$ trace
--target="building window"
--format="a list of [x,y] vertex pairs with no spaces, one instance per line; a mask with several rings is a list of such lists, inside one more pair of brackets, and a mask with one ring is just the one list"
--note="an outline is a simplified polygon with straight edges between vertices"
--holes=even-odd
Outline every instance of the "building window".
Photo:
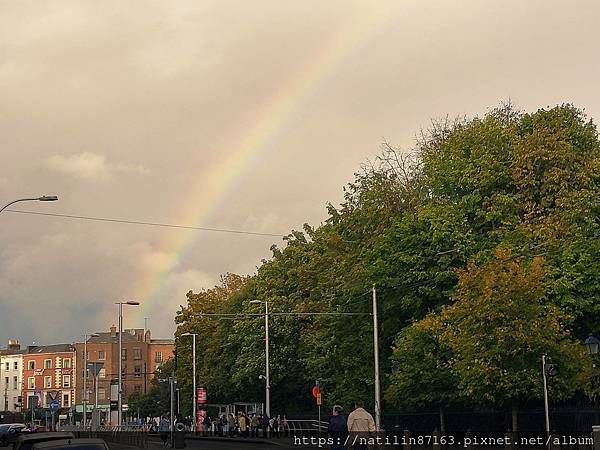
[[[14,370],[18,370],[18,361],[15,361],[14,364]],[[7,365],[8,366],[8,362]],[[8,369],[8,367],[6,368]]]
[[134,365],[134,377],[139,378],[141,377],[141,367],[140,365],[136,365],[135,367]]
[[101,378],[105,378],[106,376],[106,372],[105,368],[102,368],[98,373],[98,377]]
[[163,353],[159,351],[160,352],[156,352],[155,357],[156,364],[157,363],[162,363],[163,361]]
[[28,369],[31,370],[35,370],[35,360],[32,360],[28,361]]
[[70,386],[70,375],[63,375],[63,388],[69,388]]
[[51,369],[52,367],[52,361],[51,359],[47,359],[45,360],[44,361],[44,369]]
[[122,360],[126,360],[127,358],[127,349],[122,349],[122,356],[121,354]]
[[67,359],[63,359],[62,363],[62,367],[65,368],[71,368],[71,359],[69,358]]
[[135,385],[134,387],[134,391],[138,393],[142,392],[141,391],[141,385]]
[[70,399],[68,394],[64,394],[66,395],[63,395],[63,407],[67,407],[71,406],[68,404],[70,403],[69,401]]
[[122,368],[121,373],[123,378],[125,378],[127,374],[127,366],[124,364],[122,364]]
[[35,389],[35,377],[29,377],[28,380],[28,389]]
[[45,376],[44,379],[44,388],[51,388],[52,386],[52,377],[50,376]]
[[133,352],[134,359],[138,360],[142,359],[142,353],[140,348],[135,348],[134,347]]
[[104,360],[106,359],[106,355],[105,351],[101,350],[99,351],[98,352],[98,359],[100,360]]
[[5,366],[6,371],[8,371],[10,366],[9,367],[9,362],[7,362],[6,361]]
[[9,377],[5,377],[5,385],[8,386],[9,381]]
[[98,395],[99,399],[105,399],[106,395],[106,391],[105,388],[98,388]]
[[[13,389],[18,389],[18,378],[19,377],[15,376],[13,378]],[[7,377],[7,381],[8,383],[8,379]]]

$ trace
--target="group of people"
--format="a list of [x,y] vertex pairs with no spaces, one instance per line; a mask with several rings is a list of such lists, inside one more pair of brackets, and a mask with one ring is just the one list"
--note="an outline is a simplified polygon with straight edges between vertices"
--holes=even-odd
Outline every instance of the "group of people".
[[371,414],[364,409],[364,403],[361,401],[356,401],[354,410],[349,414],[347,418],[343,415],[343,408],[338,405],[334,406],[329,422],[328,428],[328,432],[333,442],[331,450],[346,450],[348,443],[352,444],[354,450],[367,450],[367,445],[361,442],[360,438],[365,438],[376,431],[376,427],[375,422]]
[[238,435],[242,437],[279,437],[283,435],[287,436],[289,433],[289,428],[286,416],[282,417],[279,415],[269,418],[266,414],[238,412],[237,416],[231,414],[222,414],[219,418],[217,424],[217,429],[219,436],[227,436],[232,437]]

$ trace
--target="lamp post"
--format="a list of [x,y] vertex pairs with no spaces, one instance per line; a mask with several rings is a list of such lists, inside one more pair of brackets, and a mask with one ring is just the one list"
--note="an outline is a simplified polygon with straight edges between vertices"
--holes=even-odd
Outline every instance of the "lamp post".
[[88,365],[88,361],[87,342],[90,337],[96,337],[99,335],[95,334],[87,335],[89,334],[84,334],[84,372],[83,376],[84,378],[83,385],[84,383],[83,398],[83,427],[85,431],[87,424],[87,414],[88,392],[87,383]]
[[599,351],[600,343],[600,339],[597,337],[592,333],[590,333],[588,337],[584,342],[585,345],[587,349],[589,355],[593,357],[598,355]]
[[197,398],[196,375],[196,337],[199,336],[195,333],[184,333],[180,336],[192,336],[193,340],[192,355],[193,388],[192,401],[193,399],[192,418],[193,421],[192,430],[196,432],[197,418]]
[[270,404],[270,391],[271,387],[270,382],[270,372],[269,349],[269,316],[268,301],[253,300],[249,303],[256,304],[264,304],[265,310],[265,357],[266,361],[265,366],[265,382],[266,386],[265,403],[265,410],[266,414],[269,418],[271,417]]
[[41,201],[46,202],[57,201],[59,197],[55,196],[40,196],[42,197],[30,198],[24,198],[15,200],[11,202],[10,202],[1,208],[0,207],[0,212],[1,212],[13,204],[20,202],[31,201]]
[[119,310],[118,323],[119,323],[118,350],[119,370],[118,377],[118,424],[120,430],[122,426],[122,391],[123,393],[122,384],[122,362],[123,358],[122,353],[122,343],[123,321],[123,305],[137,306],[137,305],[141,304],[137,301],[130,300],[125,302],[115,302],[119,306]]

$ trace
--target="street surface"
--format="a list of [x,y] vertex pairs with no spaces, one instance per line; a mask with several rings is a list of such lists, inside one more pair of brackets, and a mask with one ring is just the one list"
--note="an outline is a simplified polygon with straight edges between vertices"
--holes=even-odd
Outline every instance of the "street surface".
[[[290,446],[283,446],[268,444],[243,442],[242,439],[235,438],[226,441],[204,440],[198,440],[186,439],[186,449],[201,450],[286,450],[294,448]],[[164,449],[161,441],[157,438],[150,438],[148,444],[148,450],[157,450]],[[115,447],[111,446],[111,450],[131,450],[131,447]]]

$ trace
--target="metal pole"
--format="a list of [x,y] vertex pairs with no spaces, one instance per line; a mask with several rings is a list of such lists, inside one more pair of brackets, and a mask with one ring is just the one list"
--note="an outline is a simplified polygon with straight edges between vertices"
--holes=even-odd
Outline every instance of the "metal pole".
[[550,422],[549,413],[548,390],[547,384],[546,367],[546,355],[542,355],[542,367],[543,379],[544,397],[545,419],[545,426],[547,437],[550,435]]
[[87,333],[84,336],[84,364],[83,397],[83,429],[86,430],[87,428],[87,374],[88,370],[87,353]]
[[376,430],[379,431],[381,423],[381,399],[379,366],[379,353],[378,330],[378,314],[377,305],[376,288],[373,284],[372,292],[373,314],[374,349],[374,365],[375,387],[375,420]]
[[94,415],[96,415],[97,424],[101,423],[100,422],[100,415],[98,409],[98,374],[97,372],[94,376],[94,389],[95,393],[94,406]]
[[197,398],[196,375],[196,334],[192,334],[193,340],[192,358],[193,360],[193,411],[192,424],[193,422],[192,430],[196,432],[197,420]]
[[266,365],[266,372],[265,376],[266,380],[266,413],[269,418],[271,417],[270,396],[270,391],[271,387],[270,382],[270,370],[269,347],[269,316],[268,303],[269,302],[265,301],[265,343]]
[[175,378],[174,371],[172,375],[170,378],[170,427],[171,443],[172,448],[173,446],[173,439],[174,417],[174,382]]
[[119,370],[118,375],[118,426],[120,431],[122,424],[122,324],[123,320],[122,313],[123,304],[119,301],[119,314],[118,323],[119,327],[118,346],[118,359],[119,363],[118,366]]

